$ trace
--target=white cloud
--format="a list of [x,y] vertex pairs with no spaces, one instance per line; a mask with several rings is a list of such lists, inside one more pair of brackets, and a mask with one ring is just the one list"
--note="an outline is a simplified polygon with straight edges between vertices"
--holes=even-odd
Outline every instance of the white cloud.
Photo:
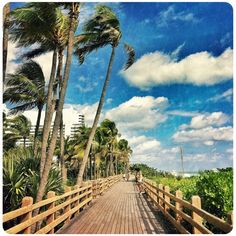
[[224,47],[228,45],[232,42],[233,38],[233,36],[231,32],[227,32],[220,40],[220,43],[222,47]]
[[204,128],[210,126],[220,126],[228,122],[230,118],[229,117],[228,115],[223,113],[224,112],[214,112],[210,114],[203,114],[193,117],[189,125],[184,125],[180,126],[180,129],[185,129],[190,128],[197,129]]
[[175,142],[179,143],[186,142],[194,144],[194,142],[202,142],[206,144],[212,144],[208,141],[232,141],[233,137],[233,128],[230,126],[215,128],[211,127],[200,128],[202,129],[183,130],[177,131],[172,137]]
[[[7,70],[7,73],[14,73],[17,68],[17,67],[21,64],[16,61],[24,53],[30,49],[28,48],[35,48],[34,44],[32,47],[24,48],[17,48],[16,46],[17,44],[10,41],[8,44]],[[42,68],[46,81],[47,82],[49,81],[50,77],[52,61],[53,52],[49,52],[34,58],[33,60],[40,64],[40,65]],[[65,62],[65,58],[64,56],[64,60]]]
[[17,63],[13,60],[16,60],[19,55],[20,49],[16,47],[16,43],[12,43],[10,40],[8,43],[8,48],[7,61],[7,65],[6,72],[9,73],[14,73],[14,72],[17,67]]
[[173,57],[173,60],[177,60],[179,55],[179,54],[183,48],[185,44],[184,42],[183,44],[182,44],[175,49],[171,54],[172,55],[170,55],[172,59]]
[[[53,53],[51,52],[47,52],[49,53],[46,53],[40,56],[34,58],[33,60],[37,62],[41,66],[45,77],[46,83],[50,80],[50,76],[52,63]],[[65,58],[64,59],[65,61]]]
[[107,98],[106,103],[107,104],[111,104],[113,100],[112,98]]
[[199,21],[193,13],[184,11],[177,11],[174,5],[172,5],[167,8],[167,9],[160,12],[159,16],[156,21],[158,26],[161,27],[165,26],[168,27],[168,24],[172,22],[179,21],[186,22],[190,22],[195,23]]
[[177,116],[188,117],[192,117],[202,114],[198,112],[187,111],[179,110],[171,110],[166,113],[169,115]]
[[119,129],[123,130],[127,130],[127,129],[135,131],[136,130],[147,130],[153,128],[158,124],[163,122],[167,120],[167,115],[163,113],[168,105],[168,99],[165,97],[161,97],[155,98],[151,96],[144,97],[133,97],[129,100],[110,110],[106,113],[106,117],[116,122]]
[[179,61],[177,61],[169,55],[158,51],[153,53],[145,54],[132,65],[128,70],[119,72],[126,80],[130,85],[137,87],[143,90],[147,90],[151,88],[159,85],[174,84],[191,84],[199,86],[202,85],[212,85],[216,84],[232,79],[233,75],[233,49],[228,48],[220,55],[215,57],[207,51],[203,52],[199,52],[188,56]]
[[79,90],[80,92],[85,93],[93,91],[97,86],[98,84],[98,82],[93,82],[88,84],[86,85],[87,84],[80,85],[82,84],[77,84],[76,86]]
[[222,101],[226,101],[231,102],[232,100],[233,93],[233,89],[231,88],[227,90],[221,94],[219,94],[207,100],[210,101],[215,102]]

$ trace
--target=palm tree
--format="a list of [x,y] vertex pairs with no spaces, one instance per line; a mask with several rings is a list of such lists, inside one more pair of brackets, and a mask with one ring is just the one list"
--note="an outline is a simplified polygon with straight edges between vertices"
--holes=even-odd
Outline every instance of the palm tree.
[[118,130],[116,127],[116,126],[115,122],[105,119],[101,124],[100,128],[101,128],[104,134],[104,139],[106,140],[106,144],[108,148],[109,163],[107,163],[107,176],[109,171],[109,175],[113,175],[114,173],[114,165],[113,160],[115,155],[114,154],[118,141],[118,135],[119,137]]
[[129,159],[133,151],[132,150],[128,144],[128,141],[125,139],[120,139],[118,143],[118,151],[119,155],[118,156],[120,160],[120,161],[124,163],[124,167],[126,168],[126,171],[128,171],[129,165]]
[[[102,91],[97,110],[89,138],[86,148],[82,163],[77,180],[77,184],[81,186],[83,175],[92,143],[96,130],[98,124],[106,93],[106,92],[110,78],[113,63],[115,54],[115,50],[119,44],[122,34],[120,28],[119,21],[112,9],[108,7],[103,5],[99,5],[96,9],[96,13],[92,17],[86,24],[83,30],[82,34],[86,37],[82,40],[81,40],[75,53],[79,56],[81,62],[83,62],[85,55],[90,52],[97,49],[107,45],[111,45],[112,49],[109,62],[105,80]],[[129,57],[125,69],[131,66],[134,61],[134,50],[129,46],[125,43],[125,49],[127,50]]]
[[[63,52],[67,44],[69,28],[69,17],[64,14],[58,4],[54,3],[27,3],[24,7],[16,9],[12,12],[12,20],[13,22],[11,30],[11,40],[16,41],[18,46],[24,46],[38,45],[37,48],[25,54],[24,57],[29,58],[37,56],[46,52],[53,51],[52,65],[50,78],[48,86],[46,105],[46,109],[43,130],[41,150],[41,156],[40,173],[42,174],[46,158],[47,143],[53,114],[55,109],[56,101],[55,97],[57,93],[57,85],[61,79],[60,75],[62,70]],[[57,59],[58,61],[57,77],[57,81],[55,81],[55,75],[57,63]],[[54,90],[54,96],[52,95]]]
[[8,45],[9,27],[9,23],[10,7],[10,3],[6,3],[3,9],[3,83],[5,80],[6,71],[7,61]]
[[13,114],[27,110],[32,109],[36,107],[38,110],[37,122],[36,123],[34,139],[34,145],[35,145],[38,134],[39,127],[40,123],[42,110],[45,102],[45,78],[42,69],[39,64],[32,60],[30,60],[19,67],[14,74],[8,74],[6,82],[7,88],[3,95],[3,102],[9,102],[13,104],[19,104],[11,109],[11,113]]
[[16,132],[12,132],[15,131],[11,129],[10,125],[12,124],[11,119],[8,118],[6,114],[6,113],[3,112],[3,149],[4,151],[8,151],[9,149],[14,148],[16,143],[19,138],[17,133]]
[[65,5],[69,6],[69,14],[70,20],[69,29],[68,40],[67,49],[66,64],[65,64],[63,80],[60,90],[60,94],[55,118],[54,123],[52,135],[48,150],[44,167],[41,177],[38,191],[36,200],[37,202],[42,200],[49,173],[51,166],[53,155],[55,149],[57,136],[60,125],[62,114],[67,85],[69,77],[71,62],[72,62],[72,58],[74,42],[74,36],[78,23],[78,17],[80,9],[80,3],[72,2],[73,3],[68,3]]
[[15,135],[18,136],[18,139],[22,138],[23,140],[23,145],[25,148],[26,144],[26,139],[29,138],[30,134],[31,123],[24,115],[20,115],[11,119],[11,123],[10,126],[9,131]]

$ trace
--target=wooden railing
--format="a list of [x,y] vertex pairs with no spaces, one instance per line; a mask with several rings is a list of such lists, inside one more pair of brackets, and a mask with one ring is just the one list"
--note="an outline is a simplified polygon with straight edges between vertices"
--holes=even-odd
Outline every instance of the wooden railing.
[[[16,210],[7,213],[3,215],[3,223],[5,224],[10,222],[14,222],[14,226],[7,229],[6,228],[6,232],[12,234],[21,233],[28,234],[32,233],[41,234],[46,234],[48,233],[53,234],[61,228],[69,224],[71,220],[75,217],[87,206],[91,203],[92,199],[103,193],[107,189],[123,177],[120,175],[92,181],[84,182],[80,189],[78,186],[70,187],[66,187],[63,195],[56,196],[54,192],[50,191],[47,195],[47,199],[41,201],[37,203],[33,204],[33,197],[24,197],[22,201],[22,207]],[[39,213],[35,216],[34,213],[36,209],[39,209]]]
[[[199,196],[193,196],[190,202],[182,199],[182,192],[178,190],[175,195],[171,194],[168,186],[164,186],[161,184],[157,185],[153,182],[145,178],[143,183],[145,190],[148,196],[151,200],[162,212],[166,217],[177,229],[180,233],[187,234],[193,233],[196,234],[213,234],[207,227],[203,225],[203,220],[209,223],[218,229],[226,233],[230,232],[233,227],[233,217],[232,212],[229,213],[227,222],[207,212],[201,208],[201,200]],[[186,224],[184,224],[184,221],[188,223],[191,227],[186,227]]]

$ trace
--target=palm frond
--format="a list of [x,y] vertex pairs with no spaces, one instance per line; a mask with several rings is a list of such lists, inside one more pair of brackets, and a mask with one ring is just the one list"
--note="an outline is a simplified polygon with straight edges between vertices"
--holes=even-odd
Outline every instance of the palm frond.
[[128,56],[127,61],[124,67],[124,70],[126,70],[134,63],[135,59],[135,52],[133,48],[129,45],[128,44],[124,44],[124,49],[125,49]]
[[21,112],[32,109],[36,107],[37,107],[37,103],[36,102],[32,102],[30,103],[26,103],[15,107],[10,109],[10,113],[8,114],[14,115],[18,113],[19,112]]

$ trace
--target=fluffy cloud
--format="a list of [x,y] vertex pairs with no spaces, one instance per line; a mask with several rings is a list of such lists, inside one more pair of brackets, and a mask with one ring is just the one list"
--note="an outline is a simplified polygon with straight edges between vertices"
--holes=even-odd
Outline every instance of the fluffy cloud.
[[198,115],[192,118],[189,124],[184,124],[180,126],[178,131],[171,138],[177,143],[185,143],[187,142],[193,144],[191,145],[196,145],[203,144],[207,146],[211,146],[214,145],[215,141],[232,141],[233,135],[233,128],[230,126],[219,127],[226,124],[230,119],[230,117],[222,112],[214,112],[210,114],[204,114]]
[[201,85],[212,85],[220,83],[224,81],[232,79],[233,73],[233,49],[228,48],[220,55],[215,57],[207,51],[203,52],[199,52],[188,56],[177,62],[171,55],[165,54],[161,52],[157,52],[151,53],[144,55],[139,59],[127,70],[120,73],[127,81],[131,85],[139,88],[143,90],[147,90],[151,88],[159,85],[172,84],[192,84],[200,86]]
[[216,128],[210,127],[200,128],[202,129],[183,130],[177,131],[172,137],[175,142],[180,143],[185,142],[189,142],[194,144],[194,142],[202,142],[206,144],[206,145],[213,144],[209,142],[212,141],[210,142],[219,141],[232,141],[233,137],[233,129],[231,126],[222,127]]
[[228,122],[230,118],[228,118],[230,117],[222,112],[214,112],[210,114],[203,114],[193,117],[189,125],[183,125],[179,128],[183,129],[190,128],[197,129],[204,128],[210,126],[220,126]]
[[112,109],[106,113],[106,118],[113,120],[118,123],[118,128],[122,129],[139,130],[147,130],[153,128],[158,124],[163,122],[167,120],[167,115],[163,113],[168,105],[168,99],[165,97],[161,97],[155,98],[151,96],[144,97],[133,97],[129,100],[121,104],[117,107]]

